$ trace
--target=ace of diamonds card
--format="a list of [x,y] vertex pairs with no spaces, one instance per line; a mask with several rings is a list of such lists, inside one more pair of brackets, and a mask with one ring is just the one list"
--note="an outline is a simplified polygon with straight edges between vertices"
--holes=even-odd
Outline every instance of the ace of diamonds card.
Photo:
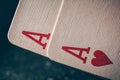
[[120,1],[118,0],[64,0],[64,4],[63,4],[60,16],[53,32],[51,36],[50,43],[47,49],[48,49],[48,54],[51,59],[58,62],[71,66],[90,73],[104,77],[109,79],[118,80],[120,79]]

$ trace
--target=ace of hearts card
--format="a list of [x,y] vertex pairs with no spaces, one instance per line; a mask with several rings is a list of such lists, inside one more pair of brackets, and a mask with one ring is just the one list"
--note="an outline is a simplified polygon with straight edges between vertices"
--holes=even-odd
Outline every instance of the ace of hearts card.
[[109,79],[118,80],[120,79],[120,4],[119,6],[120,1],[118,0],[64,0],[64,3],[57,23],[51,35],[49,46],[47,47],[48,53],[49,58],[50,58],[55,61],[63,64],[71,66],[90,73],[104,77]]

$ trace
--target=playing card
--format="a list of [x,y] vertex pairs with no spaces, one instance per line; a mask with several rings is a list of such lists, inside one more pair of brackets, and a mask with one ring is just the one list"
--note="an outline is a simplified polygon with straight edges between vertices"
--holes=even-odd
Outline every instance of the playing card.
[[53,60],[79,69],[96,75],[104,77],[109,79],[118,80],[120,79],[120,31],[120,4],[119,6],[120,1],[118,0],[64,0],[64,3],[57,23],[51,35],[49,46],[47,48],[49,57]]
[[10,42],[18,46],[26,49],[40,54],[44,56],[46,56],[46,48],[47,44],[49,41],[50,36],[54,25],[61,6],[62,0],[21,0],[18,7],[15,15],[13,20],[8,34],[8,38]]

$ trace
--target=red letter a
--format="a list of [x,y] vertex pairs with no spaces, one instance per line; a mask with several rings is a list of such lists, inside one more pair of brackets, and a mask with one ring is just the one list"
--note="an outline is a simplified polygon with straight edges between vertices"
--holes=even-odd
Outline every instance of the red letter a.
[[[22,31],[22,35],[23,34],[37,43],[41,46],[44,48],[42,49],[45,49],[47,44],[48,43],[42,43],[42,40],[44,37],[48,40],[50,36],[50,33],[47,34],[37,33],[26,31]],[[40,40],[38,40],[31,36],[32,35],[41,37],[38,39]]]
[[[62,49],[67,52],[76,57],[83,61],[84,65],[86,63],[87,57],[82,58],[84,57],[82,57],[83,52],[86,52],[88,54],[90,50],[90,47],[86,48],[79,48],[73,47],[63,46]],[[72,50],[78,50],[79,51],[79,55],[71,51]]]

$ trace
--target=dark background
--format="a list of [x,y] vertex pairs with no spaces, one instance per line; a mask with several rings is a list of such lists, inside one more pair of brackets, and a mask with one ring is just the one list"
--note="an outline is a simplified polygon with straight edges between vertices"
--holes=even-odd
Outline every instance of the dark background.
[[90,74],[73,68],[57,63],[50,60],[49,59],[31,52],[18,47],[11,44],[9,42],[7,38],[7,33],[11,23],[14,13],[18,3],[18,0],[0,0],[0,80],[106,80],[106,79]]

